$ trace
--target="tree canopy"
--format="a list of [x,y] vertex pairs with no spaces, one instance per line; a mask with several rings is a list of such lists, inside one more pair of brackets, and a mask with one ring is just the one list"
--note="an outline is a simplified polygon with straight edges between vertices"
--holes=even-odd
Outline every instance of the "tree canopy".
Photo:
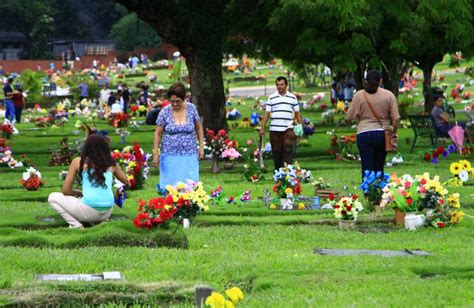
[[124,16],[115,24],[112,27],[109,37],[115,41],[115,48],[119,51],[128,51],[132,50],[136,47],[151,47],[160,45],[161,40],[156,31],[148,24],[140,20],[135,13],[131,13]]

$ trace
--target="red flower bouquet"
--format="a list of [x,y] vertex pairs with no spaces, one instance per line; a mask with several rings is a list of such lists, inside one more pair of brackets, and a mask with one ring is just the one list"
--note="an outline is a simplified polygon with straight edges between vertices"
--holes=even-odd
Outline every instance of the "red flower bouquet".
[[173,206],[173,196],[168,196],[165,198],[155,198],[151,199],[148,203],[140,199],[139,198],[138,216],[133,220],[133,224],[138,228],[146,228],[151,229],[155,227],[162,226],[167,226],[177,212],[177,208]]
[[111,125],[116,128],[127,127],[129,123],[130,116],[126,113],[115,113],[117,114],[112,114],[110,115],[108,120],[110,125]]

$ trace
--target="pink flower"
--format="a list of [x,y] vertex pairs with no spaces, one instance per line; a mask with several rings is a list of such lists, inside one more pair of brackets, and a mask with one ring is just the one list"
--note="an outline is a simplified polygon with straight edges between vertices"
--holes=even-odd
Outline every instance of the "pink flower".
[[252,140],[248,139],[250,140],[247,140],[246,144],[250,146],[251,144],[252,146]]

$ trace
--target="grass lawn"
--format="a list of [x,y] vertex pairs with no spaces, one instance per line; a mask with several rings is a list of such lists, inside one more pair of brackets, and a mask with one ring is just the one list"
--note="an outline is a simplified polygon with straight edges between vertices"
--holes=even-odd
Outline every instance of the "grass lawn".
[[[142,191],[132,191],[123,209],[114,208],[114,220],[83,231],[69,229],[47,205],[49,192],[59,191],[62,183],[57,174],[68,167],[48,167],[51,151],[58,148],[62,136],[69,136],[72,144],[78,137],[71,134],[75,120],[71,120],[64,128],[33,130],[34,124],[18,124],[21,134],[13,137],[13,155],[27,154],[43,175],[46,185],[37,192],[27,192],[18,183],[24,169],[0,168],[0,304],[59,304],[70,305],[110,303],[121,304],[160,304],[172,306],[193,306],[193,287],[202,283],[220,291],[232,286],[239,286],[246,293],[242,306],[256,307],[369,306],[474,306],[473,220],[474,212],[474,179],[462,187],[450,188],[450,192],[458,192],[467,217],[458,226],[438,231],[430,228],[409,232],[388,223],[394,212],[387,210],[382,213],[384,222],[370,223],[374,213],[361,214],[361,230],[350,232],[338,230],[331,211],[299,211],[285,212],[268,210],[258,198],[263,196],[263,189],[272,187],[271,173],[267,172],[265,181],[255,184],[242,180],[243,162],[238,162],[234,169],[217,174],[210,173],[210,161],[201,161],[201,179],[208,191],[222,185],[226,196],[238,196],[246,190],[252,190],[252,201],[245,206],[225,205],[212,207],[208,213],[198,216],[189,230],[184,230],[189,245],[188,249],[134,247],[84,246],[83,242],[124,225],[136,215],[138,198],[147,199],[156,196],[157,171],[153,170]],[[351,161],[336,161],[327,154],[330,139],[325,132],[331,128],[341,133],[353,133],[350,127],[319,127],[307,145],[299,147],[296,159],[316,177],[322,176],[337,190],[360,194],[360,163]],[[402,129],[400,150],[407,163],[387,169],[388,172],[419,174],[427,171],[446,180],[450,176],[449,164],[461,158],[456,153],[436,164],[421,162],[421,152],[429,149],[426,142],[419,153],[409,154],[409,145],[404,142],[406,138],[414,139],[411,129]],[[121,271],[127,280],[122,283],[39,283],[34,280],[34,274],[59,273],[100,273],[106,271]],[[328,256],[313,254],[314,248],[393,249],[422,249],[434,254],[428,257]],[[138,141],[147,152],[151,150],[154,127],[142,126],[126,138],[128,142]],[[255,130],[239,128],[229,134],[243,145],[247,139],[256,140]],[[120,148],[119,138],[105,122],[99,122],[97,126],[108,130],[112,140],[112,148]],[[319,110],[305,110],[302,115],[315,121],[321,119]],[[245,117],[250,115],[252,100],[248,100],[239,108]],[[303,195],[312,196],[314,191],[309,184],[303,184]],[[15,246],[4,246],[20,234],[22,239]],[[377,232],[380,225],[389,227],[388,233]],[[266,165],[270,167],[273,161],[267,160]],[[48,244],[41,245],[39,238]]]

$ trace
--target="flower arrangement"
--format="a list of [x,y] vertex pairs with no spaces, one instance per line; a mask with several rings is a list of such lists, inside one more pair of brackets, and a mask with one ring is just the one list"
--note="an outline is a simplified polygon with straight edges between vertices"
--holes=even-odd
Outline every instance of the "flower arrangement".
[[448,156],[456,151],[456,147],[454,144],[450,144],[447,149],[441,146],[431,152],[425,152],[423,155],[423,160],[427,162],[431,162],[435,164],[439,162],[439,158],[440,156],[444,158],[448,157]]
[[5,164],[9,167],[13,169],[19,167],[23,167],[23,164],[15,159],[13,156],[11,148],[5,145],[1,146],[0,147],[0,164]]
[[426,223],[437,228],[442,228],[451,224],[455,226],[462,218],[464,214],[460,209],[459,194],[457,193],[449,195],[448,190],[439,182],[439,176],[430,177],[429,172],[413,178],[409,175],[403,175],[400,179],[394,175],[391,176],[391,182],[384,189],[383,204],[393,203],[395,207],[400,209],[400,211],[407,212],[419,211],[425,209],[427,210],[427,216]]
[[448,180],[445,184],[451,186],[462,186],[464,182],[468,181],[469,179],[469,174],[472,174],[474,170],[473,170],[469,161],[465,160],[459,160],[461,161],[451,163],[450,167],[450,171],[453,176],[452,178]]
[[6,139],[10,139],[13,132],[13,125],[9,123],[3,123],[0,127],[0,131],[2,132],[2,136]]
[[312,97],[305,103],[303,104],[303,108],[305,109],[309,108],[313,106],[320,101],[325,97],[325,93],[323,92],[319,92]]
[[333,193],[328,196],[330,206],[331,205],[334,210],[334,214],[337,219],[342,220],[357,220],[358,215],[363,209],[362,203],[358,200],[358,196],[354,195],[350,197],[340,197],[337,201]]
[[248,181],[254,183],[258,182],[264,179],[264,171],[262,167],[259,162],[260,155],[261,150],[257,148],[252,151],[250,148],[253,144],[252,140],[247,140],[246,144],[248,147],[242,149],[244,159],[247,161],[244,165],[244,169],[243,178]]
[[354,146],[356,142],[356,135],[352,134],[348,136],[343,135],[339,136],[333,131],[326,132],[331,138],[330,148],[327,153],[337,160],[358,160],[358,155],[355,153]]
[[191,220],[199,213],[204,212],[209,210],[209,207],[205,204],[211,200],[209,195],[204,191],[202,182],[197,183],[188,179],[187,183],[178,182],[175,186],[168,185],[166,189],[168,196],[172,196],[173,204],[177,209],[175,215],[177,219],[181,220],[185,218]]
[[138,201],[139,204],[137,217],[133,220],[133,224],[138,228],[144,228],[151,229],[159,226],[164,227],[168,226],[178,209],[172,204],[174,204],[172,196],[169,196],[165,198],[154,198],[150,199],[148,203],[140,199]]
[[287,165],[274,171],[273,179],[275,183],[273,189],[273,191],[277,194],[279,198],[288,198],[291,193],[291,197],[296,196],[302,193],[301,183],[301,179],[297,175],[297,170],[291,165]]
[[450,195],[445,199],[440,199],[447,202],[438,202],[432,213],[429,215],[427,215],[427,219],[426,221],[427,225],[437,228],[444,228],[451,225],[456,225],[462,220],[464,216],[464,212],[460,208],[460,196],[458,192],[454,194]]
[[134,147],[130,146],[125,147],[122,151],[115,150],[112,154],[112,158],[120,165],[125,167],[125,172],[129,179],[130,183],[130,187],[132,190],[137,189],[142,189],[144,182],[147,178],[150,169],[148,165],[148,161],[151,155],[145,153],[140,147],[138,143],[135,143]]
[[[379,207],[384,207],[388,204],[391,204],[393,208],[398,208],[402,212],[416,212],[419,208],[418,202],[420,198],[419,190],[420,182],[419,180],[415,179],[410,175],[406,174],[399,178],[394,173],[390,178],[389,184],[383,188],[383,193],[381,202]],[[421,181],[426,184],[426,180]]]
[[383,190],[387,185],[389,180],[389,176],[379,171],[378,172],[366,170],[365,169],[363,181],[360,187],[368,201],[374,204],[378,203],[382,200]]
[[232,308],[239,303],[244,299],[244,295],[241,289],[237,287],[233,287],[225,291],[225,295],[230,299],[228,300],[223,294],[216,292],[212,292],[211,295],[206,298],[205,305],[214,308]]
[[233,147],[226,147],[224,151],[222,152],[221,157],[222,159],[232,161],[237,159],[241,157],[242,155]]
[[216,159],[222,158],[222,154],[225,149],[232,148],[236,148],[236,143],[228,139],[228,135],[226,131],[222,129],[215,133],[214,130],[206,129],[206,144],[210,147],[213,158]]
[[61,149],[57,151],[53,151],[49,164],[49,166],[57,166],[68,165],[72,162],[73,153],[70,149],[68,145],[68,138],[64,137],[61,141],[60,143]]
[[311,171],[304,169],[302,169],[299,163],[295,161],[293,164],[293,168],[295,169],[297,178],[302,182],[300,183],[307,183],[311,182],[312,178],[312,176]]
[[109,124],[116,128],[127,127],[129,123],[130,116],[126,113],[114,113],[116,114],[111,114],[108,119]]
[[20,182],[27,190],[31,191],[35,191],[45,184],[41,177],[41,173],[34,168],[30,166],[24,173],[23,171],[22,179]]

